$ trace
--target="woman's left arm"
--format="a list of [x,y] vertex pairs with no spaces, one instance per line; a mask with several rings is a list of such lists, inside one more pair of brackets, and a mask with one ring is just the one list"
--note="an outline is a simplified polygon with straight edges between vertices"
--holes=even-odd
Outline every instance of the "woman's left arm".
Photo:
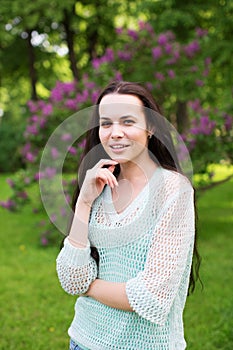
[[126,311],[133,311],[132,307],[130,306],[126,292],[126,283],[122,283],[106,281],[101,279],[95,279],[91,284],[88,290],[84,295],[89,296],[98,301],[110,307],[120,309]]

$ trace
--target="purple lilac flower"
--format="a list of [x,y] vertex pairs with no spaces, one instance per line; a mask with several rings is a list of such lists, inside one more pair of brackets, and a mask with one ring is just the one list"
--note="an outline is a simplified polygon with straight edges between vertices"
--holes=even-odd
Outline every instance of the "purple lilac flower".
[[69,94],[75,91],[76,83],[76,81],[74,81],[70,82],[62,83],[62,87],[63,91],[65,94]]
[[141,30],[146,30],[148,33],[153,34],[154,34],[154,30],[152,26],[148,23],[143,21],[139,21],[138,23],[140,31]]
[[189,106],[191,107],[193,111],[198,112],[201,110],[201,106],[200,101],[199,99],[195,99],[195,100],[189,102]]
[[178,156],[179,161],[183,161],[187,159],[188,151],[185,145],[183,144],[185,143],[179,143],[178,150],[177,148]]
[[193,65],[195,66],[190,67],[190,71],[193,72],[197,72],[198,70],[198,66],[197,66]]
[[203,76],[205,77],[209,75],[209,69],[205,69],[202,73]]
[[84,89],[82,95],[82,101],[83,103],[86,102],[89,97],[89,93],[87,89]]
[[31,183],[31,179],[28,177],[27,176],[24,180],[24,183],[27,185]]
[[167,54],[171,54],[173,49],[172,45],[170,43],[166,43],[164,47],[165,53]]
[[191,139],[190,141],[189,139],[188,147],[189,151],[191,151],[195,148],[196,144],[196,140],[195,139]]
[[8,199],[8,200],[4,202],[5,201],[0,202],[0,206],[6,209],[10,210],[14,210],[16,208],[16,204],[15,201],[14,201],[10,199]]
[[202,116],[200,119],[200,128],[201,132],[205,135],[210,135],[214,129],[216,125],[216,122],[211,120],[210,120],[208,116]]
[[123,80],[122,74],[118,71],[116,71],[115,74],[114,79],[118,81],[119,81]]
[[13,188],[15,185],[14,181],[12,179],[8,178],[6,181],[11,188]]
[[146,23],[145,22],[140,20],[138,23],[140,31],[141,30],[142,30],[146,28]]
[[27,152],[29,152],[31,148],[31,145],[28,141],[23,147],[21,151],[21,154],[24,156],[26,156]]
[[43,172],[38,172],[34,175],[34,178],[37,182],[40,178],[41,179],[45,177]]
[[26,133],[33,135],[37,135],[38,133],[37,125],[33,124],[34,125],[28,125],[26,129]]
[[134,30],[128,29],[127,33],[129,37],[130,36],[133,40],[136,40],[134,41],[138,40],[138,33]]
[[201,27],[199,27],[195,29],[197,37],[201,38],[202,37],[207,35],[208,34],[208,30],[200,28]]
[[42,109],[44,108],[46,104],[45,101],[41,100],[39,100],[38,103],[39,108]]
[[216,122],[209,119],[209,117],[205,115],[204,115],[202,116],[201,116],[200,120],[193,120],[193,126],[195,126],[190,129],[190,133],[194,135],[202,134],[203,135],[210,135],[213,131],[216,125]]
[[205,60],[205,64],[206,66],[210,65],[212,61],[211,57],[207,57]]
[[18,192],[17,195],[18,197],[25,200],[26,199],[28,199],[28,193],[27,195],[26,191],[20,191],[22,192]]
[[194,40],[194,41],[185,46],[184,47],[184,51],[187,57],[191,58],[200,50],[200,46],[197,40]]
[[120,49],[117,53],[118,56],[121,60],[126,61],[130,61],[132,57],[132,54],[130,52],[120,51]]
[[61,86],[57,83],[54,89],[52,89],[51,94],[51,100],[55,102],[59,102],[63,99],[63,95],[62,91]]
[[61,140],[64,141],[70,141],[72,139],[72,135],[68,133],[64,133],[63,135],[62,133]]
[[45,220],[41,220],[39,223],[39,226],[42,226],[40,227],[45,226],[46,222]]
[[121,27],[116,28],[115,30],[118,35],[122,34],[123,30],[123,28]]
[[166,61],[167,65],[172,65],[174,64],[179,60],[180,56],[180,52],[177,50],[173,52],[173,57],[169,59]]
[[52,214],[50,217],[50,219],[52,223],[56,222],[57,219],[57,215],[56,214]]
[[176,75],[175,76],[175,72],[171,69],[170,70],[169,69],[167,73],[168,75],[171,79],[174,79]]
[[107,62],[111,62],[114,61],[114,53],[113,49],[109,48],[107,48],[104,56],[106,57],[107,61]]
[[198,79],[195,81],[195,82],[197,86],[201,87],[204,86],[204,82],[202,80]]
[[76,155],[77,153],[77,151],[75,147],[71,146],[68,148],[68,152],[73,155]]
[[233,123],[233,119],[231,115],[227,114],[224,114],[223,116],[225,120],[224,123],[224,124],[226,131],[228,131],[232,130]]
[[93,91],[95,92],[92,92],[91,96],[91,100],[93,104],[95,104],[99,95],[98,91]]
[[88,81],[84,81],[84,84],[88,90],[89,88],[90,90],[95,88],[95,83],[93,82]]
[[34,102],[30,100],[30,102],[29,100],[27,104],[29,108],[29,110],[32,114],[33,113],[37,112],[38,108],[37,104]]
[[68,194],[65,195],[65,196],[67,203],[70,203],[71,201],[71,196]]
[[77,179],[72,179],[70,182],[70,183],[72,186],[76,186],[77,182]]
[[165,79],[164,75],[162,73],[158,72],[155,73],[155,78],[160,81],[164,81]]
[[53,108],[52,104],[48,104],[46,105],[42,108],[42,112],[44,116],[48,116],[48,115],[52,114],[53,110]]
[[83,139],[78,145],[79,148],[84,148],[86,144],[86,139]]
[[76,110],[77,108],[77,103],[76,99],[67,99],[65,102],[65,106],[70,109],[72,110]]
[[53,159],[57,159],[59,157],[59,153],[57,149],[58,148],[52,147],[51,151],[51,155]]
[[157,41],[159,45],[164,46],[166,43],[167,45],[168,40],[167,35],[163,33],[161,33],[158,37]]
[[42,130],[45,126],[47,122],[47,119],[43,117],[41,119],[40,117],[39,124],[39,125]]
[[98,58],[94,58],[92,61],[92,65],[94,69],[98,69],[100,67],[101,63],[99,59]]
[[62,215],[63,217],[66,216],[67,212],[66,213],[66,208],[62,208],[64,207],[60,208],[61,217]]
[[56,174],[56,169],[51,167],[48,167],[45,169],[44,176],[49,179],[54,177]]
[[149,91],[152,91],[153,90],[153,86],[152,83],[148,82],[147,81],[146,86]]
[[44,236],[42,236],[41,239],[41,243],[43,246],[47,246],[49,242],[48,243],[48,239]]
[[26,160],[31,163],[35,162],[36,156],[35,158],[35,154],[34,156],[31,152],[27,152],[25,156]]
[[39,120],[39,116],[37,115],[33,115],[30,119],[31,122],[33,122],[37,123]]
[[152,55],[154,59],[154,60],[158,60],[162,55],[162,51],[161,47],[157,46],[158,47],[154,47],[152,50]]

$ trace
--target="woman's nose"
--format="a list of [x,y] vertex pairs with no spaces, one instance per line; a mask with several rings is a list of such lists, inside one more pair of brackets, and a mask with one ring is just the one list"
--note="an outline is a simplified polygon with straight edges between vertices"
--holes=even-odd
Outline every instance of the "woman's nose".
[[120,138],[124,136],[124,132],[121,125],[117,122],[116,122],[112,124],[111,137],[114,138]]

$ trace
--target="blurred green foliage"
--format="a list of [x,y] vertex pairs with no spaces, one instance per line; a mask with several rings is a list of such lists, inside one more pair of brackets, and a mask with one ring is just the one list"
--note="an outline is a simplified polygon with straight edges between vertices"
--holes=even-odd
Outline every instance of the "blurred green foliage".
[[22,121],[19,123],[13,121],[6,118],[2,118],[3,120],[1,121],[0,128],[0,173],[4,172],[8,173],[17,171],[19,168],[23,166],[22,158],[20,153],[20,149],[25,141],[23,135],[25,128],[26,123]]

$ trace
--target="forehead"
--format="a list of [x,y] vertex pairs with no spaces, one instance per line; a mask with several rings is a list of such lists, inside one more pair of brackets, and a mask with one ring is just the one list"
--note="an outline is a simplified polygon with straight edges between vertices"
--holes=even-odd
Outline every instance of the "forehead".
[[137,96],[131,95],[126,95],[120,94],[114,93],[116,94],[109,94],[104,96],[100,102],[99,107],[99,111],[100,117],[103,116],[114,117],[118,117],[122,115],[134,115],[139,116],[143,115],[143,105],[141,101]]

